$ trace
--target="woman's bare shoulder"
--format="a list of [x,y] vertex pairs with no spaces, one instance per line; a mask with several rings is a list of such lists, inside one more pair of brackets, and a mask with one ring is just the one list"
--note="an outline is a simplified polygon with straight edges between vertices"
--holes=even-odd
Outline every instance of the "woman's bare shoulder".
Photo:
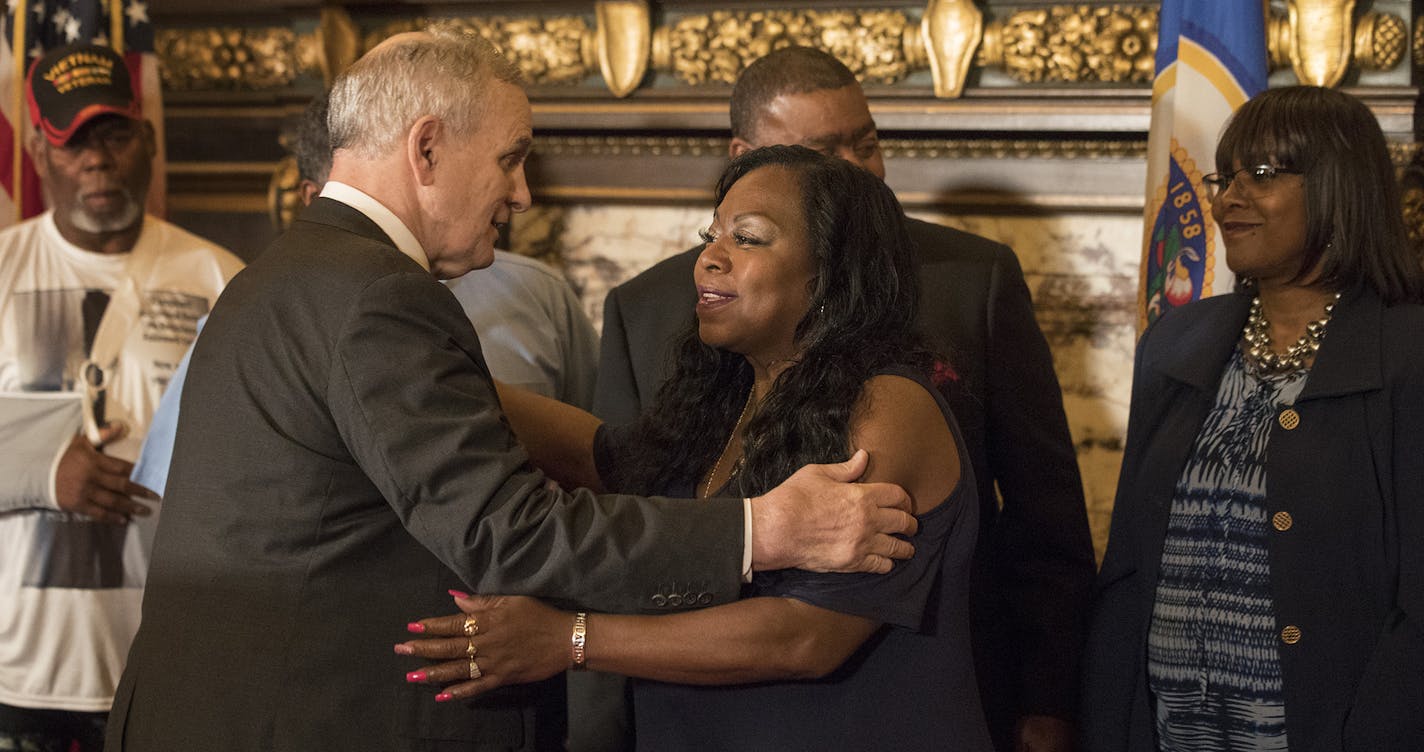
[[922,514],[942,503],[958,484],[961,472],[958,446],[938,402],[921,384],[907,377],[885,374],[875,376],[866,382],[852,416],[850,430],[852,449],[865,448],[870,454],[870,465],[864,480],[892,482],[903,486],[913,499],[915,514]]

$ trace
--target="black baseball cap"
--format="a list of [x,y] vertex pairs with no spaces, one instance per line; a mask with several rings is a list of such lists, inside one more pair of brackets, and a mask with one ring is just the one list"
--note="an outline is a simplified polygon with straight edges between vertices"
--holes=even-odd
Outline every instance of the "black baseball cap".
[[41,128],[50,144],[63,146],[81,126],[100,115],[115,114],[134,119],[142,119],[140,103],[134,93],[129,71],[122,56],[110,48],[91,44],[76,44],[51,49],[31,66],[27,79],[26,94],[32,120]]

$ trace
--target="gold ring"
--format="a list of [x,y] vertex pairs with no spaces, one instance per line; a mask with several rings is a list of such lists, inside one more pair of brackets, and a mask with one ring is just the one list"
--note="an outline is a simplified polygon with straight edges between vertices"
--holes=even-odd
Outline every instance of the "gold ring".
[[467,641],[467,646],[466,653],[468,658],[472,659],[476,656],[477,652],[476,647],[471,639]]
[[463,629],[468,638],[478,634],[479,629],[475,616],[471,614],[466,616],[464,622]]
[[469,658],[469,679],[474,680],[478,679],[482,676],[482,672],[474,658]]

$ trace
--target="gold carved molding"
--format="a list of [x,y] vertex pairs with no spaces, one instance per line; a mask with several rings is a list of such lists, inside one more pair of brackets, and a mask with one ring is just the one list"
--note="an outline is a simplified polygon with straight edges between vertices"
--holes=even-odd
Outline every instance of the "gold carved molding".
[[930,65],[936,96],[943,98],[956,98],[961,95],[984,28],[982,14],[972,2],[953,2],[944,0],[928,3],[921,21],[920,42]]
[[[793,44],[814,46],[836,55],[863,81],[891,85],[928,69],[939,98],[959,97],[972,65],[1000,71],[1020,83],[1148,83],[1152,80],[1158,21],[1157,4],[1064,4],[1017,11],[987,22],[973,0],[929,0],[919,16],[898,8],[721,10],[676,16],[655,28],[647,0],[603,0],[594,4],[593,22],[581,15],[412,18],[390,22],[361,34],[344,10],[328,5],[315,32],[301,35],[288,28],[159,29],[157,40],[166,84],[174,90],[272,89],[287,86],[302,72],[321,73],[327,82],[364,50],[397,32],[432,27],[479,34],[499,46],[536,86],[575,86],[598,73],[611,94],[623,98],[643,84],[650,69],[691,86],[731,84],[750,62],[780,47]],[[1410,49],[1409,28],[1399,16],[1371,11],[1354,16],[1354,0],[1287,0],[1286,13],[1267,19],[1268,56],[1273,68],[1290,67],[1302,82],[1336,86],[1352,64],[1364,70],[1388,70],[1398,66]],[[1413,47],[1424,46],[1416,29]]]
[[1412,56],[1416,69],[1424,67],[1424,23],[1416,23],[1414,29],[1411,48],[1412,50]]
[[480,35],[489,41],[518,66],[527,81],[535,85],[559,85],[580,83],[597,69],[598,61],[593,31],[582,16],[526,17],[483,17],[437,18],[415,18],[388,23],[366,35],[364,48],[368,50],[386,38],[398,33],[423,29],[441,30]]
[[[1072,159],[1094,160],[1108,158],[1141,159],[1147,154],[1147,141],[1140,140],[971,139],[902,139],[886,138],[879,141],[883,152],[890,159]],[[668,157],[726,157],[730,144],[729,138],[690,136],[541,136],[536,139],[536,151],[542,156],[601,156],[647,158]]]
[[1285,33],[1285,53],[1298,77],[1303,82],[1327,86],[1335,86],[1345,74],[1353,51],[1351,22],[1355,4],[1354,0],[1287,0],[1287,19],[1288,29]]
[[913,69],[909,50],[923,50],[923,46],[905,42],[919,31],[906,14],[895,10],[756,10],[752,11],[716,11],[706,14],[685,16],[653,33],[653,69],[669,73],[687,85],[732,84],[746,65],[776,49],[794,45],[814,46],[835,55],[863,81],[891,84],[906,77]]
[[[940,138],[936,139],[882,139],[886,157],[895,160],[1118,160],[1139,161],[1146,155],[1146,140],[1085,139],[1081,140]],[[178,197],[181,210],[213,212],[268,212],[275,226],[284,227],[299,210],[298,177],[294,159],[289,156],[274,166],[269,163],[169,163],[170,180],[179,175],[198,185],[236,174],[260,176],[266,184],[265,193],[190,194]],[[686,136],[539,136],[535,148],[541,157],[639,159],[652,166],[658,158],[684,158],[725,159],[730,141],[724,137]],[[706,202],[709,188],[668,186],[641,188],[581,184],[571,185],[546,185],[535,191],[545,199],[591,201],[624,200]],[[1424,143],[1396,142],[1389,145],[1390,156],[1403,190],[1403,214],[1412,237],[1424,244]],[[902,195],[907,202],[915,197]]]
[[214,28],[175,30],[158,30],[155,37],[155,48],[160,60],[160,68],[165,88],[178,91],[203,90],[255,90],[280,88],[290,85],[303,70],[318,63],[312,36],[300,36],[289,28],[250,28],[220,27]]
[[318,65],[322,74],[325,88],[330,88],[336,77],[357,59],[361,53],[358,45],[359,39],[359,30],[348,14],[342,9],[332,6],[324,6],[320,13],[320,20],[315,41],[320,46],[321,54],[318,60]]
[[1025,83],[1054,82],[1079,82],[1145,83],[1153,80],[1158,14],[1156,7],[1138,6],[1096,6],[1078,5],[1051,7],[1017,12],[992,23],[985,31],[978,59],[981,66],[1000,69],[1016,80]]
[[316,30],[308,34],[300,34],[287,27],[240,28],[236,27],[156,29],[155,45],[164,87],[176,91],[199,91],[268,90],[288,87],[300,75],[307,72],[319,72],[327,85],[359,56],[357,28],[347,13],[338,7],[323,7]]
[[1399,65],[1409,51],[1409,35],[1407,25],[1400,17],[1390,14],[1370,12],[1364,15],[1356,25],[1353,43],[1354,56],[1361,67],[1367,70],[1390,70]]
[[1361,69],[1375,71],[1390,70],[1400,64],[1409,49],[1409,37],[1406,22],[1396,15],[1372,11],[1362,14],[1352,27],[1353,0],[1292,0],[1285,16],[1273,16],[1267,20],[1268,54],[1271,69],[1291,68],[1301,82],[1323,86],[1335,86],[1344,78],[1352,59]]
[[267,203],[269,219],[277,230],[286,230],[302,208],[302,204],[299,189],[301,179],[296,157],[292,155],[288,155],[278,162],[268,186]]
[[1112,159],[1145,159],[1147,152],[1147,142],[1143,140],[1120,141],[1115,140],[985,139],[882,139],[881,144],[886,157],[893,159],[1021,159],[1074,159],[1089,160]]
[[1404,20],[1396,15],[1369,11],[1354,20],[1355,0],[1290,0],[1287,5],[1287,15],[1268,18],[1268,46],[1272,68],[1290,67],[1301,82],[1322,86],[1337,86],[1346,74],[1352,60],[1364,70],[1389,70],[1399,65],[1410,48],[1408,28]]
[[625,97],[638,87],[646,73],[651,48],[650,27],[650,11],[645,0],[634,2],[600,2],[596,4],[598,61],[601,74],[611,93],[616,97]]
[[1405,144],[1391,144],[1391,155],[1396,166],[1401,185],[1401,200],[1406,228],[1417,252],[1424,262],[1424,144],[1416,142]]

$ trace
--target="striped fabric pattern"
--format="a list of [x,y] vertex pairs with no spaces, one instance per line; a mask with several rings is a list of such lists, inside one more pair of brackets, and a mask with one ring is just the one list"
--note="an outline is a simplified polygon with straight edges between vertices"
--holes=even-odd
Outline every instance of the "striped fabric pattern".
[[1155,704],[1158,746],[1163,752],[1190,751],[1287,750],[1284,705],[1267,547],[1269,531],[1265,493],[1267,444],[1276,413],[1296,399],[1307,378],[1305,371],[1263,379],[1248,371],[1239,348],[1223,375],[1214,407],[1200,430],[1172,501],[1148,641],[1148,673]]

